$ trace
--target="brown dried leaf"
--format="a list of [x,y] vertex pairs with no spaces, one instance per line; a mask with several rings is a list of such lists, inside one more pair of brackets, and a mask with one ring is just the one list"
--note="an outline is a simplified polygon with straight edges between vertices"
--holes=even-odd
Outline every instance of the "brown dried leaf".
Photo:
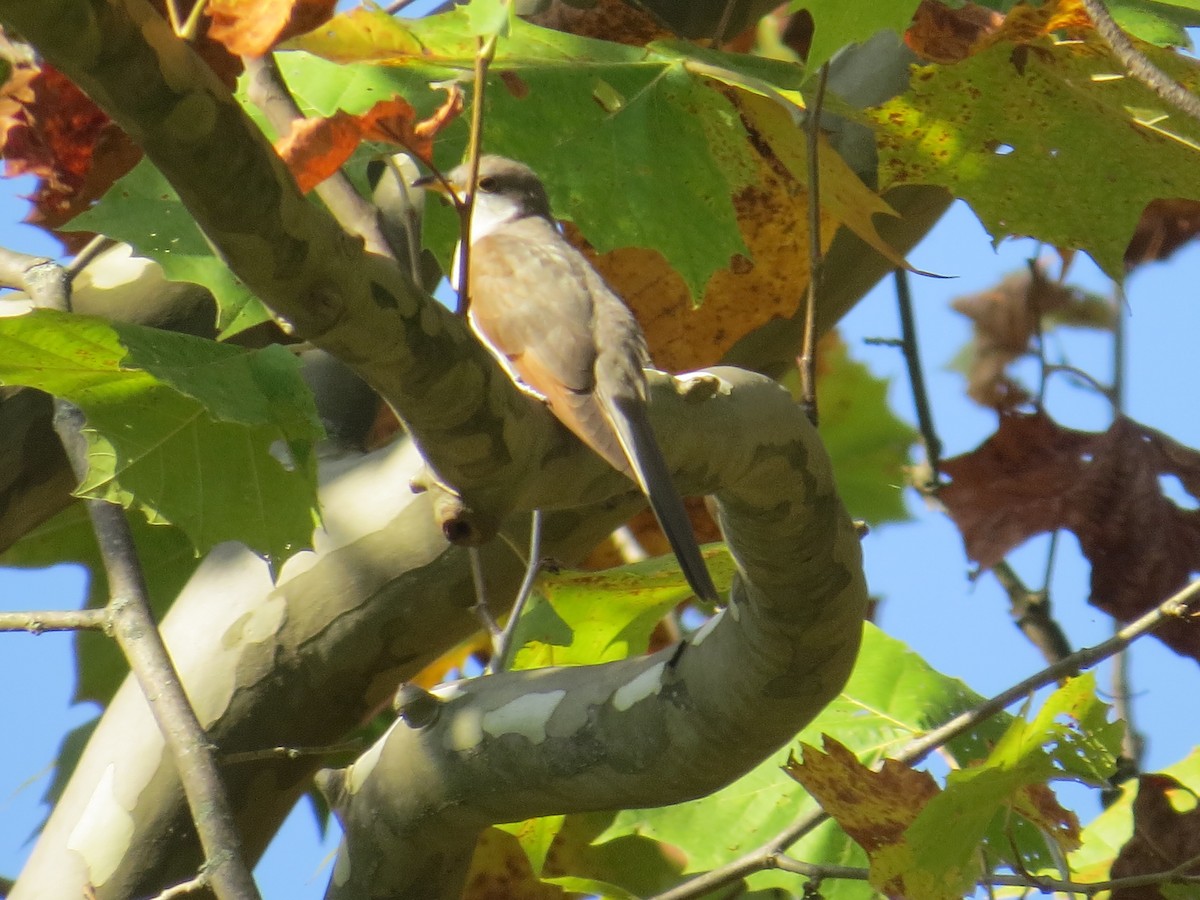
[[847,747],[827,735],[823,735],[824,752],[802,743],[802,761],[790,756],[784,771],[801,784],[856,842],[870,854],[882,847],[900,843],[907,829],[930,799],[941,791],[930,774],[886,758],[881,769],[876,771],[864,766]]
[[[1200,811],[1195,793],[1170,776],[1162,773],[1139,776],[1138,794],[1133,804],[1134,832],[1113,863],[1110,877],[1114,879],[1160,873],[1200,856]],[[1141,885],[1112,891],[1111,900],[1166,900],[1157,884]],[[1171,802],[1176,798],[1187,808],[1182,812]],[[1200,864],[1189,869],[1186,874],[1200,874]]]
[[1004,21],[1004,16],[994,10],[968,2],[960,8],[953,9],[936,0],[923,0],[914,15],[913,23],[904,34],[905,43],[919,56],[926,60],[944,64],[954,63],[968,57],[982,37],[996,31]]
[[1125,269],[1130,270],[1145,262],[1165,260],[1182,246],[1200,234],[1200,202],[1185,199],[1153,200],[1144,210],[1124,255]]
[[1008,376],[1006,371],[1009,364],[1030,350],[1030,343],[1038,328],[1039,318],[1044,322],[1048,319],[1071,324],[1094,324],[1106,327],[1111,326],[1111,311],[1107,314],[1083,293],[1046,277],[1039,266],[1007,275],[997,286],[979,293],[958,298],[952,302],[953,308],[972,320],[975,331],[969,348],[968,395],[979,404],[999,410],[1011,409],[1028,399],[1028,394]]
[[209,0],[206,12],[212,20],[208,30],[208,36],[224,45],[230,53],[240,56],[262,56],[287,39],[311,31],[330,19],[336,6],[336,0]]
[[[1130,621],[1153,608],[1185,584],[1200,567],[1200,510],[1181,508],[1163,493],[1160,478],[1173,475],[1191,496],[1200,500],[1200,454],[1128,418],[1118,418],[1105,433],[1066,430],[1041,413],[1030,415],[1004,414],[996,433],[973,452],[945,461],[943,469],[952,480],[939,495],[963,536],[968,555],[984,569],[996,564],[1005,554],[1035,534],[1062,528],[1073,531],[1092,566],[1090,602],[1121,621]],[[1200,660],[1200,630],[1172,620],[1156,630],[1156,636],[1178,653]]]

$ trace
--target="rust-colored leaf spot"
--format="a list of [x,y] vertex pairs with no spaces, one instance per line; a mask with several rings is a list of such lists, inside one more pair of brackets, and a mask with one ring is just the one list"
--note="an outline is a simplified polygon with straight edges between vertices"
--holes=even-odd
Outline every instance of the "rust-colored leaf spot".
[[100,196],[118,178],[130,170],[140,157],[141,151],[82,91],[51,65],[17,64],[0,92],[0,151],[5,159],[5,175],[11,177],[30,173],[39,179],[32,197],[33,208],[28,221],[52,229],[59,227]]
[[230,52],[239,56],[262,56],[286,39],[309,32],[330,19],[336,6],[336,0],[209,0],[206,11],[212,21],[207,33],[209,37],[223,44]]
[[957,62],[968,57],[984,35],[996,32],[1005,18],[998,12],[969,2],[956,10],[934,0],[922,0],[914,16],[913,22],[904,35],[905,43],[919,56],[930,61],[945,64]]
[[1200,234],[1200,202],[1186,199],[1153,200],[1147,205],[1140,219],[1124,256],[1125,267],[1129,270],[1145,262],[1165,260],[1182,246]]
[[[1195,793],[1170,776],[1162,773],[1139,776],[1138,794],[1133,804],[1134,833],[1120,851],[1111,868],[1111,878],[1116,879],[1165,872],[1200,856],[1200,810]],[[1159,883],[1117,889],[1111,893],[1112,900],[1166,900]],[[1181,874],[1200,874],[1200,863]],[[1178,801],[1184,810],[1177,808],[1173,800]]]
[[520,75],[513,71],[503,71],[498,74],[501,81],[504,86],[513,97],[517,99],[524,99],[529,93],[529,87],[527,83]]
[[364,114],[356,116],[340,111],[329,117],[304,119],[294,122],[290,133],[276,143],[276,150],[288,165],[302,191],[307,192],[337,171],[352,154],[362,140],[390,142],[413,152],[427,162],[431,159],[433,142],[435,135],[460,113],[462,108],[462,94],[456,87],[449,91],[448,100],[428,119],[417,121],[414,108],[400,97],[378,103]]
[[[939,495],[962,534],[968,555],[984,569],[995,565],[1005,554],[1035,534],[1063,528],[1074,533],[1092,566],[1090,602],[1122,622],[1132,620],[1155,607],[1200,571],[1200,510],[1180,507],[1164,493],[1163,480],[1174,480],[1195,501],[1200,500],[1200,453],[1128,418],[1120,417],[1102,434],[1063,429],[1043,413],[1028,415],[1002,414],[997,432],[973,452],[945,461],[943,469],[952,480]],[[1178,653],[1200,660],[1200,629],[1173,619],[1156,630],[1156,636]]]

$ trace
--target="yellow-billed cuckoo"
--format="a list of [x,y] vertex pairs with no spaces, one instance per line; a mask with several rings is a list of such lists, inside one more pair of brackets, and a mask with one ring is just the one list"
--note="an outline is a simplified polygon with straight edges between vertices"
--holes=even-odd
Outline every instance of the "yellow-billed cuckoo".
[[[717,593],[699,550],[690,522],[649,422],[645,368],[651,364],[643,332],[631,312],[581,254],[562,237],[552,217],[546,191],[535,173],[523,164],[497,156],[484,156],[480,162],[470,230],[468,319],[473,329],[511,375],[543,397],[558,419],[615,468],[635,480],[646,495],[693,591],[704,600],[717,603]],[[451,171],[445,179],[460,199],[466,197],[469,168],[464,164]],[[416,183],[446,193],[445,185],[429,176]]]

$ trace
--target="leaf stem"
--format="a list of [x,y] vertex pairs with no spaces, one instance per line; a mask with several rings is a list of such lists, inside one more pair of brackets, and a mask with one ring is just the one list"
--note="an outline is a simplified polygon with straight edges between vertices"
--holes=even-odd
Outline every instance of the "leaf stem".
[[819,417],[816,393],[816,324],[815,319],[822,260],[820,222],[819,146],[821,114],[830,66],[826,63],[821,67],[815,96],[806,118],[809,244],[809,281],[805,304],[803,340],[799,364],[802,404],[813,426],[818,425]]

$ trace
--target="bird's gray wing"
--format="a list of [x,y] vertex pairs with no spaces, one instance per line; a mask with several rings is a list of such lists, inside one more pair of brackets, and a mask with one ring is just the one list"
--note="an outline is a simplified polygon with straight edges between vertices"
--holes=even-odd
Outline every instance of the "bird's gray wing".
[[469,276],[471,325],[490,348],[508,364],[526,384],[543,395],[558,419],[615,468],[633,478],[633,472],[595,395],[595,366],[597,354],[593,333],[593,298],[588,284],[586,264],[550,223],[542,219],[525,219],[494,231],[472,244]]

